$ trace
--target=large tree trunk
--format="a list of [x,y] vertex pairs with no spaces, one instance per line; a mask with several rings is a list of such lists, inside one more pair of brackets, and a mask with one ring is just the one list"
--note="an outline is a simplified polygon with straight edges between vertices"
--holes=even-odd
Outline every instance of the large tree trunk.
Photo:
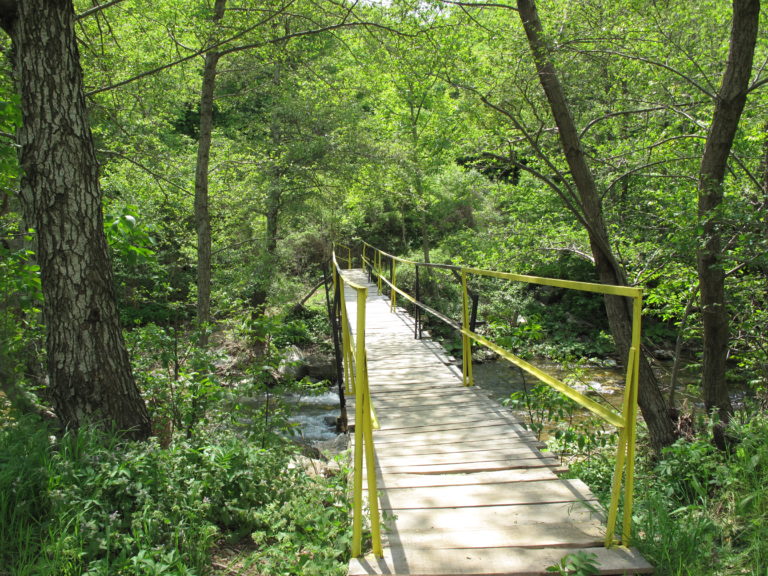
[[[208,342],[208,327],[210,323],[211,277],[212,270],[211,259],[211,227],[209,205],[209,171],[210,151],[212,142],[213,108],[217,66],[220,55],[217,51],[210,51],[206,54],[203,74],[200,103],[200,126],[195,181],[195,198],[194,205],[197,239],[197,320],[200,331],[199,342],[204,347]],[[216,0],[213,17],[214,25],[220,21],[224,14],[226,0]]]
[[65,425],[75,428],[88,421],[126,431],[129,437],[142,440],[150,434],[151,428],[145,405],[135,384],[121,331],[106,240],[104,235],[97,161],[86,111],[79,58],[74,30],[74,13],[71,0],[23,0],[15,3],[3,2],[0,6],[1,23],[13,40],[15,74],[21,98],[22,126],[18,132],[22,173],[21,195],[26,221],[37,231],[37,256],[41,270],[50,388],[56,412]]
[[[593,175],[586,161],[578,133],[555,68],[548,52],[547,45],[534,0],[518,0],[517,6],[536,65],[539,78],[558,128],[561,145],[579,196],[583,219],[586,226],[599,279],[604,284],[626,285],[626,278],[623,270],[613,255],[603,217],[600,199]],[[649,430],[651,441],[657,451],[675,440],[674,428],[668,414],[667,406],[661,393],[656,379],[646,359],[641,356],[638,402]],[[605,302],[610,329],[619,353],[626,359],[630,350],[632,319],[631,310],[624,298],[606,295]]]
[[[702,228],[697,255],[697,260],[703,323],[703,363],[702,386],[706,410],[716,412],[722,425],[728,423],[732,410],[726,379],[726,368],[729,334],[729,323],[725,297],[725,272],[722,263],[721,217],[718,210],[723,201],[723,182],[733,141],[746,100],[757,35],[760,9],[760,0],[733,0],[733,19],[728,60],[701,162],[698,187],[698,214]],[[718,426],[716,440],[720,439],[722,429]]]

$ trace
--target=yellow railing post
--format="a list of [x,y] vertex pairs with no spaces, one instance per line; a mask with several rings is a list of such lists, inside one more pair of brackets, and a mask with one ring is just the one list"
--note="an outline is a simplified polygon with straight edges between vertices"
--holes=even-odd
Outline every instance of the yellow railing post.
[[[368,484],[368,499],[370,515],[373,553],[379,558],[382,554],[374,450],[372,431],[373,427],[372,412],[367,376],[367,359],[365,347],[365,306],[367,298],[367,289],[363,288],[357,291],[356,372],[359,393],[356,398],[355,464],[356,480],[359,472],[359,483],[355,487],[355,495],[356,501],[362,502],[362,462],[358,463],[358,452],[361,456],[364,451]],[[362,539],[359,532],[355,540],[359,547]],[[357,434],[359,428],[361,436]]]
[[469,302],[466,270],[462,268],[461,273],[462,295],[462,325],[463,329],[462,338],[462,347],[463,385],[468,386],[473,386],[472,359],[472,342],[468,334],[470,330],[469,311]]
[[634,358],[630,389],[624,393],[631,395],[628,412],[625,417],[627,419],[628,439],[627,464],[625,482],[625,495],[622,543],[625,547],[630,545],[631,533],[631,520],[633,501],[635,453],[637,429],[637,412],[639,383],[641,339],[642,292],[633,300],[633,316],[632,351]]
[[[346,394],[355,394],[355,375],[351,368],[352,364],[351,339],[347,315],[345,289],[343,280],[338,272],[335,273],[338,275],[340,302],[341,319],[342,329],[342,353],[344,372],[344,381]],[[338,265],[334,258],[334,269]]]
[[397,274],[397,260],[393,258],[391,260],[391,293],[390,297],[391,301],[391,310],[394,311],[396,307],[397,297],[397,293],[396,288],[397,284],[396,280]]
[[[366,305],[368,289],[345,280],[334,252],[333,257],[334,283],[338,285],[340,306],[342,319],[342,340],[344,375],[348,394],[354,394],[356,399],[355,416],[353,496],[353,529],[352,556],[356,557],[362,555],[363,503],[363,465],[366,465],[369,510],[373,553],[382,558],[382,550],[374,449],[372,430],[378,426],[373,411],[368,384],[365,330],[366,322]],[[354,339],[346,305],[345,284],[356,291],[356,323]],[[350,264],[350,251],[346,262]]]
[[363,492],[362,487],[363,473],[362,469],[363,463],[363,451],[361,448],[363,440],[363,431],[364,427],[363,422],[364,403],[360,394],[356,395],[354,450],[354,466],[353,501],[353,530],[352,557],[357,557],[361,555],[362,549],[362,510]]
[[631,398],[631,393],[629,389],[631,385],[631,375],[634,371],[635,354],[631,351],[628,359],[627,374],[622,414],[623,426],[620,432],[617,449],[614,470],[611,493],[611,498],[608,511],[608,518],[606,527],[605,546],[608,547],[615,545],[614,538],[622,482],[622,478],[624,471],[627,452],[628,436],[627,416],[630,410]]
[[377,273],[377,285],[378,293],[382,295],[382,287],[381,264],[381,251],[376,248],[376,255],[377,263],[376,267]]
[[605,540],[606,548],[616,544],[614,537],[623,475],[624,483],[624,500],[621,544],[629,547],[631,535],[631,522],[633,502],[637,415],[637,399],[639,383],[641,332],[642,292],[633,298],[632,340],[628,357],[624,399],[622,413],[624,425],[621,431],[618,443]]

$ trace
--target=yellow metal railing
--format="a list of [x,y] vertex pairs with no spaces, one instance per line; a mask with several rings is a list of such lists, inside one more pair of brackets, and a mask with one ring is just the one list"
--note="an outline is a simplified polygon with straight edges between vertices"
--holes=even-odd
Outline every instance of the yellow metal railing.
[[[380,558],[382,553],[373,439],[372,430],[379,427],[372,409],[368,384],[367,358],[365,346],[366,304],[368,291],[367,287],[356,284],[345,277],[338,262],[334,246],[333,259],[333,282],[341,317],[344,378],[346,393],[355,396],[355,409],[353,503],[353,528],[352,557],[359,557],[362,553],[363,485],[363,465],[365,460],[367,479],[368,499],[373,553]],[[356,293],[355,329],[353,332],[346,300],[345,288],[349,288]],[[351,267],[351,250],[347,249],[347,265]]]
[[338,243],[334,242],[332,246],[333,246],[333,253],[334,257],[338,260],[346,261],[346,269],[351,269],[353,262],[352,249],[345,245]]
[[[391,307],[395,309],[397,294],[420,308],[440,318],[458,330],[462,336],[463,360],[463,379],[465,386],[473,385],[472,364],[472,341],[481,344],[558,391],[620,430],[604,546],[609,547],[619,544],[614,538],[623,483],[624,490],[623,523],[621,545],[628,547],[631,535],[631,520],[633,500],[638,388],[639,380],[642,292],[640,288],[571,281],[499,272],[459,266],[426,264],[395,256],[363,242],[362,253],[362,264],[376,275],[380,293],[384,284],[390,287]],[[470,329],[470,304],[468,281],[470,276],[490,277],[524,283],[542,285],[629,298],[633,304],[633,318],[631,344],[628,356],[624,400],[621,413],[602,405],[550,374],[540,369]],[[425,266],[452,270],[460,275],[462,290],[462,319],[460,325],[416,299],[397,285],[397,263],[402,265]],[[389,279],[382,265],[383,259],[390,262]]]

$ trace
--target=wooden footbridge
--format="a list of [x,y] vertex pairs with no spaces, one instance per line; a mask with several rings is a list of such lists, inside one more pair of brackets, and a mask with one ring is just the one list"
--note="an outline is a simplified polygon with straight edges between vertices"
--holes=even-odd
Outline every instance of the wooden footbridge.
[[[419,331],[416,321],[369,281],[369,270],[336,268],[336,283],[344,341],[345,379],[355,407],[354,474],[355,478],[353,558],[349,566],[349,576],[374,574],[435,576],[452,574],[513,575],[547,574],[546,568],[558,564],[566,555],[581,552],[591,554],[600,574],[645,574],[654,570],[635,550],[618,544],[613,535],[618,510],[605,513],[583,481],[559,479],[560,460],[540,451],[541,445],[506,409],[471,385],[471,356],[458,371],[439,345],[428,338],[414,339]],[[623,542],[629,539],[632,469],[626,456],[634,457],[633,426],[623,418],[614,494],[617,509],[622,475],[626,477]],[[385,278],[379,251],[369,259],[363,251],[363,263],[391,288],[389,294],[412,298],[396,286],[396,271]],[[363,501],[368,503],[372,552],[363,554]],[[469,307],[465,301],[465,324],[469,323]]]

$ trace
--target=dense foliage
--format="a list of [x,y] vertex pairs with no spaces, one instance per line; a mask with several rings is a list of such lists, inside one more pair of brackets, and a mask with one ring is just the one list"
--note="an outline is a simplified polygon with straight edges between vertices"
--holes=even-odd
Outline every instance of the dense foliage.
[[345,573],[350,536],[347,520],[346,480],[342,472],[329,478],[308,475],[302,468],[288,466],[292,456],[287,444],[265,448],[257,441],[222,430],[190,439],[177,438],[171,447],[162,448],[155,439],[147,443],[124,443],[119,437],[94,430],[84,430],[55,439],[41,422],[26,419],[0,430],[0,452],[2,456],[0,510],[0,557],[3,574],[98,575],[188,575],[209,573],[215,563],[238,566],[253,574],[331,575]]
[[[125,340],[156,439],[136,445],[92,429],[64,432],[27,418],[56,416],[50,376],[36,231],[21,195],[17,134],[23,105],[15,89],[10,36],[0,39],[0,399],[1,405],[0,565],[13,574],[201,574],[211,569],[210,551],[246,539],[264,573],[330,574],[344,561],[347,547],[340,480],[311,479],[288,467],[288,450],[270,435],[281,414],[267,411],[265,428],[246,434],[225,416],[241,414],[243,396],[261,396],[274,382],[286,346],[319,344],[322,312],[297,306],[321,277],[334,241],[358,248],[361,240],[415,259],[587,281],[598,280],[593,238],[596,222],[588,217],[515,4],[396,0],[391,2],[202,0],[191,2],[132,0],[104,3],[75,0],[76,27],[88,112],[99,163],[105,233]],[[646,474],[667,479],[663,490],[649,480],[637,513],[643,550],[670,573],[764,572],[765,500],[757,479],[764,473],[764,406],[768,383],[768,145],[765,13],[760,14],[754,60],[717,207],[704,213],[698,203],[701,165],[731,47],[732,4],[716,0],[640,0],[602,1],[542,0],[538,3],[547,58],[557,71],[599,201],[608,252],[628,284],[644,287],[644,341],[671,413],[701,411],[704,352],[701,253],[716,234],[727,328],[723,387],[736,407],[728,452],[713,450],[704,438],[683,439],[646,464]],[[600,298],[491,282],[478,284],[480,331],[525,358],[544,356],[573,367],[622,363]],[[582,471],[599,487],[610,465],[604,453],[608,435],[567,425],[554,440],[591,456]],[[541,433],[548,418],[573,422],[573,408],[543,387],[512,399]],[[460,315],[457,282],[449,272],[423,276],[421,290],[432,306],[454,319]],[[723,553],[717,558],[684,556],[702,541]],[[427,323],[453,352],[459,349],[456,334]],[[248,353],[225,378],[220,368],[234,351]],[[199,169],[206,122],[211,128],[204,170]],[[415,272],[403,269],[400,282],[413,288]],[[683,373],[690,405],[680,403]],[[213,82],[212,101],[206,105],[204,91]],[[201,279],[210,275],[210,295]]]

